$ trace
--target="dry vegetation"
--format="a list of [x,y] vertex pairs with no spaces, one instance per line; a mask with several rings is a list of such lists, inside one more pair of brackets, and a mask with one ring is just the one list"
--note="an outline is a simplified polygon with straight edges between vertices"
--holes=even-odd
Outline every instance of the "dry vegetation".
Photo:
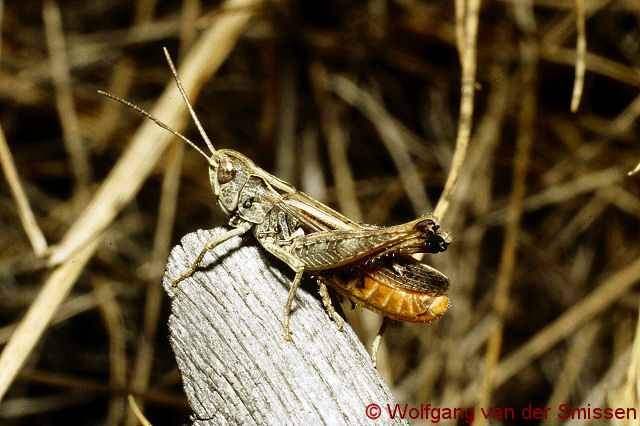
[[[10,424],[123,422],[127,415],[126,394],[132,391],[153,423],[183,423],[189,412],[166,336],[167,303],[159,284],[168,250],[185,233],[226,223],[209,188],[206,164],[199,156],[147,122],[134,137],[141,116],[95,93],[102,88],[135,101],[179,129],[185,129],[184,108],[174,92],[156,101],[172,81],[161,50],[164,44],[187,69],[181,74],[205,128],[218,146],[238,150],[266,169],[353,218],[379,224],[399,223],[435,210],[455,239],[448,251],[427,259],[450,277],[450,312],[432,325],[392,325],[383,346],[381,366],[399,402],[456,407],[556,407],[561,403],[599,407],[640,406],[640,332],[638,325],[640,266],[640,188],[637,175],[627,175],[640,162],[640,5],[636,0],[474,1],[233,1],[226,13],[217,2],[190,0],[179,2],[82,0],[4,2],[0,48],[0,146],[4,178],[0,183],[0,343],[3,347],[0,365],[0,422]],[[370,340],[379,319],[347,312],[365,342]],[[439,202],[452,167],[466,154],[449,204]]]

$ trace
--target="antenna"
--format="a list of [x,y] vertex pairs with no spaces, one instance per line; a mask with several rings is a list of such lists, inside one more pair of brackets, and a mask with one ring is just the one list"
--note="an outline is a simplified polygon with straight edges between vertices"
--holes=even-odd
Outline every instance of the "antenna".
[[[210,165],[217,167],[217,164],[214,162],[212,157],[210,157],[205,153],[196,145],[193,142],[183,135],[170,127],[143,109],[132,103],[122,98],[107,92],[98,89],[98,94],[105,96],[121,103],[133,109],[152,121],[160,127],[170,132],[188,144],[202,155]],[[209,140],[208,145],[211,144]],[[215,151],[211,152],[215,154]]]
[[196,125],[202,137],[210,150],[212,154],[215,154],[215,150],[212,144],[200,122],[196,115],[196,114],[190,103],[179,78],[175,67],[172,60],[166,47],[163,47],[163,51],[172,73],[177,84],[179,90]]

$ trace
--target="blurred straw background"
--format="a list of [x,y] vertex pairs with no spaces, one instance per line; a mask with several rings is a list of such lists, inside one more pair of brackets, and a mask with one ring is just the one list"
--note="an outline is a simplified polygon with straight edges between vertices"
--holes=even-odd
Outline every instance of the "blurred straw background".
[[[6,179],[0,180],[0,346],[0,422],[4,424],[135,423],[125,398],[131,392],[150,421],[161,424],[187,422],[189,411],[167,338],[168,303],[159,284],[169,248],[187,232],[226,224],[210,190],[206,163],[194,152],[123,106],[96,94],[99,88],[128,98],[198,141],[174,86],[160,47],[168,46],[204,127],[218,148],[232,148],[252,158],[257,164],[354,219],[388,226],[435,211],[455,241],[445,253],[425,259],[450,277],[451,308],[445,317],[429,325],[392,324],[385,337],[378,364],[399,402],[450,407],[553,407],[559,406],[640,407],[640,291],[640,176],[630,173],[640,164],[640,3],[634,0],[407,1],[403,0],[333,1],[329,2],[230,0],[225,3],[191,0],[181,2],[69,0],[0,2],[0,160]],[[375,335],[380,318],[344,303],[347,317],[367,345]]]

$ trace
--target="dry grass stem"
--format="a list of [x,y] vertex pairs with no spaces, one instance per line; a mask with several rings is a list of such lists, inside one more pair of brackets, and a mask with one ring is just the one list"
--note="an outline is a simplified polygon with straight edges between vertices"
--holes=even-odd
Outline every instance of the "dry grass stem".
[[[588,323],[581,329],[576,334],[572,340],[566,355],[562,369],[555,382],[553,392],[550,397],[545,406],[548,407],[557,407],[564,402],[569,400],[573,389],[579,376],[580,371],[584,368],[587,357],[590,352],[596,336],[601,328],[601,324],[597,323]],[[559,419],[551,419],[547,424],[559,424]]]
[[48,246],[45,238],[36,220],[28,199],[23,188],[10,150],[1,126],[0,128],[0,162],[6,179],[16,204],[17,209],[22,225],[36,256],[42,256],[45,252]]
[[136,403],[134,398],[133,395],[129,394],[127,398],[130,406],[138,421],[144,426],[152,426],[152,424],[144,415]]
[[133,22],[134,20],[134,25],[144,24],[149,22],[152,20],[158,1],[156,0],[142,0],[137,2],[135,6],[135,12]]
[[455,0],[455,27],[456,45],[458,53],[460,57],[461,63],[463,59],[463,52],[466,52],[465,45],[465,17],[467,13],[467,4],[466,0]]
[[[543,208],[547,206],[567,201],[580,195],[597,191],[604,188],[610,187],[623,179],[624,175],[618,166],[614,166],[609,169],[597,171],[580,176],[573,180],[553,187],[527,197],[523,202],[523,207],[526,212],[532,212]],[[483,216],[479,223],[485,225],[495,225],[504,223],[508,219],[509,209],[504,207]]]
[[71,165],[76,181],[77,190],[82,194],[81,199],[86,196],[92,173],[90,169],[86,151],[80,131],[80,127],[74,104],[71,88],[71,79],[66,52],[65,40],[63,31],[61,14],[58,4],[53,0],[46,0],[43,4],[43,18],[45,25],[50,62],[50,70],[55,89],[56,103],[61,126],[63,131],[65,146],[69,154]]
[[338,202],[341,211],[349,217],[357,221],[362,220],[362,214],[358,199],[358,194],[350,165],[349,165],[347,152],[348,136],[341,125],[339,112],[343,110],[331,98],[325,91],[323,82],[327,81],[327,73],[323,66],[317,63],[313,63],[309,70],[310,77],[313,84],[315,98],[319,108],[320,116],[320,128],[324,137],[333,174]]
[[584,86],[585,63],[586,43],[585,14],[585,10],[584,0],[575,0],[576,10],[576,27],[577,35],[576,52],[575,77],[571,102],[571,111],[575,113],[578,110]]
[[322,163],[319,157],[319,132],[314,126],[310,126],[303,130],[301,137],[301,151],[300,155],[306,167],[300,173],[300,186],[303,191],[308,194],[319,200],[326,200],[327,189],[324,172],[322,168]]
[[448,210],[454,188],[464,161],[472,129],[476,75],[476,48],[480,0],[468,0],[465,5],[465,13],[457,18],[464,16],[464,34],[462,46],[463,50],[459,52],[462,71],[461,79],[460,106],[455,149],[446,183],[434,211],[434,216],[442,218]]
[[[90,123],[93,133],[93,148],[96,152],[101,153],[105,151],[108,142],[121,123],[121,118],[124,114],[129,112],[124,110],[119,104],[109,99],[104,98],[95,120]],[[124,58],[115,64],[106,92],[117,93],[121,96],[126,98],[134,83],[136,68],[132,61]]]
[[[620,382],[624,379],[624,375],[630,360],[631,346],[620,353],[611,363],[609,368],[603,376],[601,380],[591,388],[588,394],[580,402],[578,406],[587,408],[590,403],[592,407],[601,406],[608,402],[607,397],[614,388],[618,386]],[[565,423],[566,424],[572,426],[587,424],[586,419],[574,419]],[[622,401],[615,401],[614,404],[618,404]]]
[[[518,117],[518,134],[516,140],[516,150],[513,160],[513,177],[505,229],[505,238],[502,247],[493,306],[497,321],[493,332],[489,339],[486,352],[485,364],[480,385],[480,395],[476,406],[479,413],[482,408],[491,406],[492,385],[503,343],[506,316],[510,303],[510,292],[517,260],[516,256],[523,212],[524,208],[523,203],[527,190],[527,176],[529,168],[533,137],[530,131],[535,120],[537,100],[535,90],[538,61],[537,43],[531,38],[535,30],[535,22],[532,5],[528,2],[520,2],[514,9],[516,21],[529,37],[525,38],[521,44],[522,69],[521,74],[521,92],[522,100]],[[485,424],[482,419],[478,419],[478,424]]]
[[180,42],[180,57],[184,56],[184,55],[189,48],[191,48],[197,36],[196,27],[192,24],[196,22],[200,14],[200,0],[186,0],[182,2],[180,14],[179,38]]
[[[591,72],[600,74],[637,88],[640,87],[640,77],[637,71],[632,67],[626,66],[614,60],[609,59],[603,56],[592,53],[585,53],[585,69]],[[573,49],[554,46],[554,47],[541,50],[541,58],[551,62],[569,65],[574,65],[577,60],[578,53]]]
[[[150,265],[151,279],[147,287],[144,309],[144,318],[136,350],[136,355],[130,382],[130,388],[137,393],[143,393],[148,390],[154,356],[154,348],[160,316],[163,297],[161,288],[155,284],[163,272],[164,262],[168,255],[170,247],[171,232],[173,228],[177,206],[178,189],[184,149],[184,144],[180,141],[175,141],[171,146],[167,156],[168,160],[167,169],[164,176],[157,223],[154,238],[154,242]],[[133,420],[130,412],[125,423],[132,424]],[[141,408],[144,409],[144,400],[141,404]]]
[[[116,388],[121,388],[125,386],[127,375],[126,339],[125,326],[121,311],[114,294],[109,285],[105,280],[99,278],[94,281],[94,294],[104,322],[105,327],[109,336],[110,353],[109,358],[110,369],[109,380],[110,385]],[[118,395],[114,395],[110,398],[107,419],[108,424],[116,424],[123,416],[125,407],[123,398]]]
[[402,183],[416,214],[421,215],[427,214],[431,210],[429,201],[424,188],[420,181],[419,172],[408,152],[405,135],[407,134],[393,118],[389,116],[384,107],[367,91],[359,87],[352,81],[345,76],[335,75],[329,77],[327,81],[332,90],[346,102],[359,109],[375,127],[397,168]]
[[[40,370],[24,370],[20,375],[18,379],[23,382],[49,386],[54,388],[75,390],[80,389],[86,392],[91,392],[100,393],[108,395],[116,393],[126,397],[127,393],[127,388],[115,388],[100,381],[77,377],[78,376],[63,375]],[[143,395],[133,395],[137,397],[144,396],[146,400],[164,404],[175,407],[182,407],[186,406],[186,399],[182,393],[174,393],[153,391],[149,391]]]
[[[61,323],[75,316],[86,312],[96,308],[97,304],[95,297],[91,293],[68,298],[60,307],[51,320],[51,325]],[[0,328],[0,345],[7,343],[18,327],[20,323],[16,322]]]
[[[576,0],[569,0],[566,2],[568,13],[557,14],[555,18],[545,27],[541,37],[540,44],[546,48],[552,46],[559,47],[569,40],[572,35],[576,34],[579,30],[576,24],[578,19],[577,14],[581,12],[577,10]],[[614,0],[590,0],[583,3],[583,12],[585,20],[591,17],[611,3]]]
[[61,410],[73,410],[84,404],[89,403],[91,399],[90,395],[84,394],[80,394],[76,391],[73,391],[49,396],[29,398],[30,399],[13,399],[8,401],[4,401],[0,409],[0,415],[9,422],[14,421],[18,421],[25,417],[45,414]]
[[[0,33],[2,33],[2,29],[4,14],[4,0],[0,0]],[[2,39],[0,36],[0,62],[2,62]]]
[[41,290],[0,355],[0,400],[2,400],[13,381],[49,323],[59,306],[66,298],[75,282],[89,260],[101,239],[96,239],[88,243],[71,257],[55,268]]
[[588,203],[583,206],[566,225],[562,231],[558,235],[550,248],[558,250],[561,247],[569,247],[579,236],[583,232],[588,229],[592,221],[600,217],[606,210],[610,203],[602,194],[609,191],[610,187],[597,191]]
[[[280,78],[277,109],[279,111],[277,123],[276,137],[278,142],[275,162],[275,169],[276,175],[289,182],[294,182],[296,174],[296,166],[295,155],[297,154],[296,139],[296,134],[298,83],[298,66],[296,61],[292,60],[285,68]],[[265,113],[271,115],[275,112],[267,106]]]
[[[495,388],[501,385],[532,361],[548,351],[560,341],[568,336],[578,327],[588,319],[600,313],[609,307],[640,281],[640,258],[615,274],[599,286],[591,293],[550,324],[546,326],[525,343],[505,357],[497,367],[492,387]],[[464,392],[463,401],[472,400],[476,390],[477,382],[473,382]]]
[[[636,324],[636,328],[632,347],[629,355],[630,359],[626,373],[626,381],[616,390],[618,391],[611,392],[609,396],[611,401],[621,401],[625,406],[632,407],[640,407],[640,312]],[[636,422],[631,422],[631,424],[638,423]]]

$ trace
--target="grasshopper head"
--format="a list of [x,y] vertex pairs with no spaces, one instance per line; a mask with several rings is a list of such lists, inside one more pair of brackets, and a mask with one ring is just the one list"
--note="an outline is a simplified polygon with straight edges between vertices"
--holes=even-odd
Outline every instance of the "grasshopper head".
[[232,222],[239,220],[254,223],[260,223],[274,202],[274,193],[268,189],[267,185],[262,178],[254,174],[256,167],[252,161],[243,155],[233,150],[220,149],[215,151],[211,158],[209,170],[210,180],[214,193],[218,198],[219,205]]
[[251,167],[253,164],[249,159],[234,151],[229,150],[219,149],[214,152],[211,158],[209,170],[210,182],[215,195],[218,197],[218,201],[222,209],[226,215],[231,217],[238,208],[240,195],[243,188],[249,180]]

